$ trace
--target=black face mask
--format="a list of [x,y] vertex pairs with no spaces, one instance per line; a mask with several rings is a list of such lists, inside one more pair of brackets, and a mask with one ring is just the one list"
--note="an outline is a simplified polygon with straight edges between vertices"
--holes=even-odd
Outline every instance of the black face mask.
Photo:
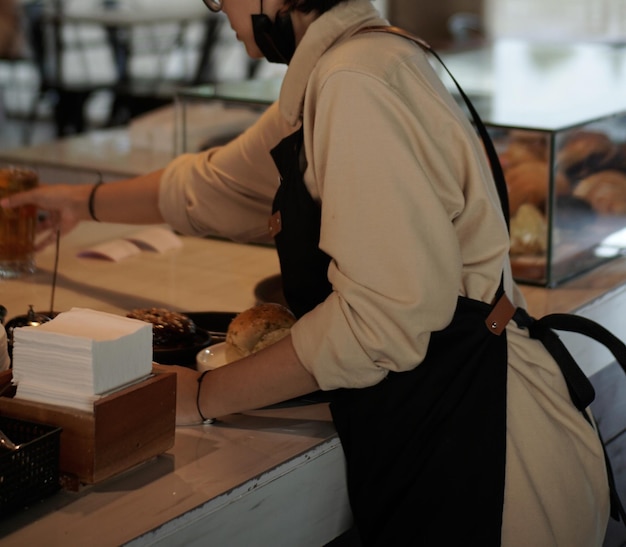
[[283,15],[277,14],[276,19],[273,23],[266,14],[252,14],[252,23],[255,41],[260,50],[269,62],[288,64],[290,61],[296,49],[295,38],[295,34],[289,12]]

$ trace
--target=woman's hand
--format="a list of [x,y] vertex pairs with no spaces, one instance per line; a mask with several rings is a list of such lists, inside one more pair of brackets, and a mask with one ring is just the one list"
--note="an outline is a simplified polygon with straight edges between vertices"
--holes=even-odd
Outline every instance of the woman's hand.
[[172,365],[162,365],[153,363],[153,371],[157,373],[176,373],[177,377],[176,388],[176,426],[201,424],[203,421],[198,411],[196,403],[199,385],[198,384],[199,372],[187,367]]
[[154,372],[177,372],[177,425],[189,425],[203,423],[198,408],[198,401],[205,418],[213,418],[260,408],[305,395],[318,390],[319,386],[313,376],[305,370],[298,359],[289,335],[274,344],[256,353],[222,367],[218,367],[205,377],[200,386],[198,382],[200,372],[186,367],[153,364]]
[[37,226],[37,232],[36,249],[39,250],[56,240],[56,236],[58,231],[63,235],[70,231],[82,220],[89,218],[87,207],[88,198],[93,185],[45,185],[31,190],[11,195],[0,200],[0,207],[7,209],[25,205],[33,205],[41,212],[46,214],[41,216]]
[[[94,184],[77,185],[57,184],[44,184],[35,189],[9,196],[0,200],[0,208],[12,208],[24,205],[34,205],[41,213],[46,213],[38,224],[36,248],[38,250],[55,241],[58,232],[64,235],[73,229],[80,221],[92,219],[89,205],[91,192],[95,188]],[[109,182],[98,187],[97,194],[93,195],[91,205],[98,219],[103,222],[138,224],[155,224],[164,222],[158,206],[159,185],[163,169],[141,176]]]

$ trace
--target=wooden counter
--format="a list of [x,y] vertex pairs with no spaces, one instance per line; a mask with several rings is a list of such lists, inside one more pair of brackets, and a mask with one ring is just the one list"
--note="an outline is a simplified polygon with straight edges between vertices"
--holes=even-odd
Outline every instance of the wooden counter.
[[[323,545],[346,529],[350,523],[343,464],[343,454],[325,404],[259,411],[229,416],[217,425],[177,428],[174,448],[151,462],[78,493],[62,492],[22,513],[0,520],[1,545],[73,545],[167,544],[236,546],[263,545]],[[160,254],[149,250],[118,262],[81,257],[77,254],[93,245],[139,231],[143,227],[86,222],[62,240],[54,308],[61,311],[77,305],[120,314],[133,307],[164,306],[190,311],[238,311],[253,305],[255,283],[280,271],[276,255],[271,247],[241,245],[218,240],[181,237],[182,247]],[[626,262],[620,259],[554,290],[522,286],[533,315],[576,309],[592,316],[600,309],[603,322],[611,328],[624,328],[609,310],[623,309]],[[8,318],[25,312],[30,303],[38,310],[48,310],[50,305],[54,250],[51,246],[37,255],[38,273],[20,280],[0,281],[0,302],[9,309]],[[597,366],[609,361],[601,357]]]
[[[349,527],[350,519],[343,470],[343,454],[325,403],[274,409],[232,415],[214,425],[177,428],[174,448],[144,465],[76,493],[64,491],[25,511],[0,520],[0,541],[3,545],[75,545],[106,546],[126,544],[227,545],[323,545]],[[279,271],[275,250],[268,247],[240,245],[212,239],[182,238],[183,247],[160,254],[149,250],[118,262],[78,257],[78,253],[92,245],[138,231],[142,227],[86,222],[61,241],[58,282],[54,308],[60,312],[76,305],[120,314],[133,307],[161,306],[192,311],[240,311],[254,304],[254,287],[258,281]],[[0,281],[0,302],[9,309],[8,318],[25,312],[30,303],[38,310],[49,310],[54,251],[51,246],[37,256],[38,271],[33,276],[18,280]]]

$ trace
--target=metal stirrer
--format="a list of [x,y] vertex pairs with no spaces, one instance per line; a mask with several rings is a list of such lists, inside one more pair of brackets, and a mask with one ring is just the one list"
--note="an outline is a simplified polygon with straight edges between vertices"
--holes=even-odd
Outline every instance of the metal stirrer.
[[55,250],[55,257],[53,271],[52,285],[50,305],[50,315],[53,315],[54,311],[54,306],[55,292],[57,279],[58,265],[59,261],[60,239],[60,229],[57,229],[56,235]]

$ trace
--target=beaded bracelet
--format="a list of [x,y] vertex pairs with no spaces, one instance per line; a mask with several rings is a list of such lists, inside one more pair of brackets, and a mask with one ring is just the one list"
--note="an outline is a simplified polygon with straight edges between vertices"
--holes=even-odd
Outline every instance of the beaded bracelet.
[[214,422],[216,418],[205,418],[200,408],[200,395],[201,385],[203,380],[205,376],[211,370],[204,370],[198,378],[198,386],[196,402],[198,414],[200,415],[203,424],[210,424]]
[[103,183],[102,176],[103,175],[99,174],[99,179],[96,183],[92,188],[89,196],[88,203],[88,208],[90,216],[96,223],[101,221],[95,216],[94,206],[95,196],[98,189]]

